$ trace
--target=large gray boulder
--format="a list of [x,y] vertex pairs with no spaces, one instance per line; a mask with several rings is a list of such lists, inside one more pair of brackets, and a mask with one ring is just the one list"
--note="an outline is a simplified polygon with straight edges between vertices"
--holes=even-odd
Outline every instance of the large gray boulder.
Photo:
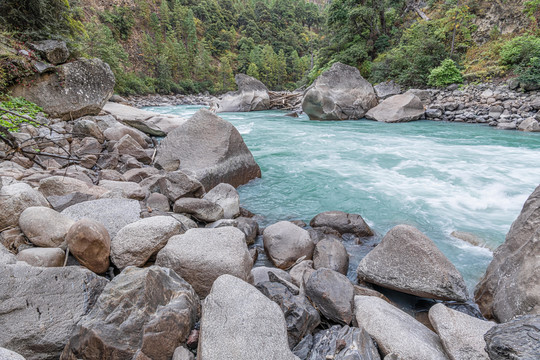
[[458,311],[451,309],[440,303],[430,307],[429,314],[429,318],[430,322],[442,341],[443,346],[451,360],[461,360],[467,359],[472,360],[489,359],[488,355],[484,349],[486,345],[484,338],[484,334],[497,324],[492,322],[479,319]]
[[77,325],[62,355],[62,359],[74,358],[111,360],[122,359],[136,359],[169,360],[178,346],[186,340],[196,320],[199,303],[199,299],[190,285],[170,269],[154,266],[144,269],[129,267],[111,281],[105,288],[91,311]]
[[518,360],[535,360],[540,359],[540,315],[526,315],[517,318],[506,323],[495,326],[485,334],[486,350],[491,360],[505,360],[509,359]]
[[369,110],[366,114],[366,119],[375,120],[381,122],[395,123],[396,122],[405,122],[417,120],[421,118],[425,111],[424,106],[419,98],[415,95],[411,93],[406,93],[401,95],[395,95],[388,98],[375,107]]
[[156,265],[168,267],[174,270],[193,286],[198,295],[203,298],[209,293],[213,283],[220,276],[224,274],[232,275],[246,281],[251,281],[252,261],[245,240],[245,235],[239,230],[233,227],[225,227],[213,229],[190,229],[184,234],[171,237],[166,246],[157,254]]
[[314,228],[323,227],[328,227],[337,231],[341,234],[350,233],[360,237],[374,236],[374,233],[364,220],[359,214],[352,214],[341,211],[327,211],[317,215],[310,221],[310,225]]
[[31,207],[24,210],[19,218],[19,226],[25,235],[34,245],[42,247],[59,247],[63,245],[66,236],[70,228],[75,222],[71,219],[63,215],[48,207],[41,206],[39,207]]
[[245,74],[237,74],[235,77],[235,81],[238,87],[238,91],[226,93],[216,105],[216,112],[245,112],[267,110],[270,108],[270,99],[268,90],[264,84],[258,80]]
[[102,224],[107,230],[111,238],[114,238],[120,229],[127,225],[140,219],[140,213],[141,211],[139,202],[135,200],[121,199],[100,199],[79,203],[71,206],[62,211],[62,214],[76,221],[86,217]]
[[493,259],[475,290],[475,300],[483,314],[486,318],[506,322],[518,315],[533,314],[540,314],[540,266],[538,266],[538,259],[540,255],[540,186],[534,190],[525,203],[520,214],[511,227],[503,244],[495,251]]
[[275,266],[282,269],[286,269],[294,265],[297,260],[302,257],[306,257],[306,259],[311,259],[314,251],[314,245],[307,231],[288,221],[281,221],[266,228],[263,233],[263,242],[265,251],[268,256]]
[[359,279],[387,288],[417,296],[443,300],[449,300],[466,301],[469,296],[464,280],[459,272],[430,239],[414,227],[406,225],[398,225],[391,229],[384,237],[379,245],[364,257],[357,269]]
[[75,119],[87,115],[98,115],[102,108],[113,93],[115,82],[115,77],[108,64],[98,59],[81,59],[56,67],[56,71],[42,74],[36,77],[25,78],[21,83],[11,88],[12,96],[22,97],[42,107],[50,116],[66,120]]
[[412,317],[404,312],[385,301],[377,297],[369,296],[355,296],[355,317],[359,326],[363,327],[377,343],[383,356],[394,353],[399,360],[449,360],[437,335]]
[[289,349],[287,341],[287,330],[284,316],[279,306],[274,302],[267,298],[253,286],[233,276],[227,275],[221,275],[215,282],[210,293],[203,302],[198,353],[198,360],[221,360],[225,359],[244,360],[299,360]]
[[238,131],[233,125],[207,110],[201,109],[194,116],[182,125],[168,134],[158,148],[158,153],[155,160],[156,165],[168,171],[182,170],[191,175],[201,182],[208,191],[220,183],[228,183],[235,187],[244,184],[253,179],[261,176],[261,171]]
[[353,67],[339,63],[335,63],[330,69],[326,71],[318,77],[310,88],[306,92],[302,104],[303,111],[308,115],[311,120],[345,120],[358,119],[363,118],[367,111],[377,105],[377,98],[372,85],[361,76],[359,70]]
[[21,354],[29,359],[58,359],[74,328],[78,321],[89,312],[108,281],[81,267],[46,268],[15,264],[0,267],[0,321],[3,329],[0,333],[0,346],[8,348]]
[[156,216],[139,220],[123,227],[111,241],[111,260],[120,270],[130,265],[142,267],[151,256],[155,254],[164,247],[172,236],[183,233],[181,223],[172,217],[168,216]]
[[18,225],[19,218],[23,211],[30,207],[42,206],[46,207],[50,206],[44,196],[39,192],[33,189],[30,185],[23,183],[17,183],[10,185],[1,187],[0,190],[0,214],[0,229],[4,230]]

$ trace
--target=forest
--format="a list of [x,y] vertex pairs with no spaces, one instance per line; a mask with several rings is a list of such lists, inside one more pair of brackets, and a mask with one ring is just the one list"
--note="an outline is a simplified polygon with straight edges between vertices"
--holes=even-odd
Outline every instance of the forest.
[[504,11],[509,11],[509,19],[517,24],[517,31],[504,33],[496,26],[480,31],[482,17],[492,2],[467,0],[450,0],[442,1],[388,0],[380,1],[358,0],[313,1],[299,0],[112,0],[103,2],[75,0],[5,0],[0,5],[0,25],[3,36],[14,42],[36,39],[55,38],[66,40],[75,56],[98,57],[109,64],[117,79],[116,91],[121,94],[226,92],[235,89],[234,74],[243,73],[256,77],[273,90],[291,90],[307,86],[322,72],[338,61],[359,68],[363,76],[374,83],[391,80],[408,87],[443,86],[453,83],[480,81],[516,75],[523,81],[540,83],[540,0],[498,2]]

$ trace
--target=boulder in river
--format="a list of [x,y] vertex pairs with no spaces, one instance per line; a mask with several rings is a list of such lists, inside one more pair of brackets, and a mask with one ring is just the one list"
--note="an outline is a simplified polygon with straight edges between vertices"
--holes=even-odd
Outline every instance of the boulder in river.
[[270,99],[267,87],[260,81],[254,78],[244,74],[237,74],[235,77],[235,81],[238,87],[238,91],[226,93],[216,105],[216,112],[245,112],[267,110],[270,108]]
[[215,281],[211,291],[202,304],[202,312],[198,354],[198,360],[214,360],[223,359],[246,360],[300,360],[290,352],[287,340],[287,328],[283,313],[279,306],[251,285],[238,278],[228,275],[222,275]]
[[16,97],[22,97],[42,107],[50,116],[66,120],[75,119],[87,115],[98,115],[102,108],[113,93],[115,79],[109,65],[98,59],[81,59],[56,67],[56,72],[50,72],[26,78],[19,84],[11,88],[12,95]]
[[540,186],[534,190],[525,203],[520,214],[511,227],[504,242],[495,252],[493,258],[484,275],[477,286],[475,292],[475,300],[483,314],[486,318],[506,322],[518,315],[533,314],[540,314],[540,267],[537,262],[540,255]]
[[105,360],[128,359],[170,360],[176,348],[187,339],[196,320],[199,301],[192,287],[171,269],[154,266],[143,269],[129,267],[111,281],[105,288],[93,308],[77,325],[60,359],[101,359]]
[[320,241],[316,244],[313,256],[314,269],[327,268],[336,271],[342,274],[346,275],[348,271],[349,261],[349,255],[345,247],[341,241],[337,239],[328,238]]
[[405,122],[417,120],[421,118],[425,111],[424,106],[419,98],[415,95],[411,93],[406,93],[401,95],[395,95],[388,98],[375,107],[369,110],[366,114],[367,119],[390,123],[399,122]]
[[240,212],[240,198],[238,192],[231,184],[221,183],[208,192],[204,197],[204,199],[212,202],[222,207],[224,211],[224,219],[232,219],[238,216]]
[[263,237],[264,248],[266,253],[275,266],[282,269],[286,269],[294,265],[299,258],[304,257],[311,260],[314,249],[314,245],[307,231],[287,221],[282,221],[264,228]]
[[525,315],[514,319],[506,323],[497,325],[488,331],[484,336],[486,343],[486,350],[491,360],[505,360],[509,359],[522,360],[535,360],[540,359],[540,315]]
[[358,276],[361,280],[394,290],[422,297],[444,300],[466,301],[469,296],[463,277],[455,267],[428,237],[412,226],[404,225],[399,225],[389,230],[379,245],[364,257],[357,269]]
[[317,215],[310,221],[310,225],[314,228],[324,227],[328,227],[337,231],[341,234],[350,233],[356,236],[361,237],[373,236],[374,234],[371,228],[366,223],[360,214],[352,214],[341,211],[327,211]]
[[156,165],[168,171],[182,170],[200,181],[208,191],[220,183],[228,183],[235,187],[242,185],[253,179],[261,176],[261,171],[238,131],[233,125],[207,110],[201,109],[186,122],[168,134],[166,138],[160,144],[156,158]]
[[372,85],[360,75],[359,69],[340,63],[335,63],[330,69],[326,71],[318,77],[310,88],[306,92],[302,104],[303,111],[308,115],[311,120],[344,120],[359,119],[363,117],[367,111],[377,105],[377,98]]

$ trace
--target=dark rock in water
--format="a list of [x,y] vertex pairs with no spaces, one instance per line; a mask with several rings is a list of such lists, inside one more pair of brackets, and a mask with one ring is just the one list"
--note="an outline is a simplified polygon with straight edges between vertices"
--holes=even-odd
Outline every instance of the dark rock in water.
[[0,322],[2,326],[0,333],[0,346],[11,349],[30,359],[44,360],[58,358],[79,320],[90,311],[108,281],[88,270],[81,267],[66,267],[44,268],[18,264],[0,266]]
[[325,318],[345,325],[350,324],[353,316],[354,287],[347,277],[333,270],[322,268],[312,273],[306,283],[306,294],[311,300]]
[[31,43],[28,45],[46,60],[55,65],[65,63],[68,59],[70,54],[66,44],[64,41],[52,40],[45,40]]
[[361,215],[357,214],[351,214],[340,211],[327,211],[329,212],[324,212],[317,215],[310,221],[310,225],[314,228],[323,227],[328,227],[337,231],[341,234],[350,233],[360,237],[372,236],[374,234],[370,227],[365,222]]
[[284,285],[280,283],[267,281],[260,283],[256,286],[264,295],[279,305],[285,316],[287,328],[289,347],[292,348],[307,334],[312,332],[320,323],[320,316],[317,310],[311,304],[306,297],[302,294],[295,295]]
[[244,74],[237,74],[235,77],[235,81],[238,87],[238,91],[226,93],[216,106],[216,112],[245,112],[267,110],[270,108],[270,99],[267,87],[260,81],[254,78]]
[[523,360],[536,360],[540,359],[540,315],[526,315],[496,326],[487,332],[484,337],[486,342],[486,349],[491,360],[504,360],[508,359]]
[[314,269],[327,268],[341,273],[347,275],[349,263],[349,256],[344,246],[340,240],[336,239],[324,239],[316,244],[313,256]]
[[12,96],[23,97],[41,106],[46,113],[53,117],[61,118],[65,120],[75,119],[87,115],[97,115],[101,110],[114,91],[115,79],[109,65],[98,59],[80,59],[73,62],[58,66],[56,73],[46,73],[34,78],[26,78],[19,84],[11,88]]
[[468,292],[463,278],[459,272],[430,239],[414,227],[406,225],[398,225],[391,229],[384,237],[379,245],[369,253],[360,263],[357,269],[359,279],[391,289],[417,296],[436,299],[464,301],[468,300]]
[[353,67],[339,63],[335,63],[332,67],[317,78],[313,84],[306,92],[302,104],[303,111],[308,115],[311,120],[344,120],[359,119],[363,117],[367,111],[377,105],[377,99],[372,85],[361,76],[359,70]]
[[424,113],[424,106],[418,97],[410,93],[399,95],[395,95],[388,98],[375,107],[369,110],[366,114],[367,119],[390,123],[414,121],[420,119]]
[[[324,360],[328,359],[341,360],[381,360],[376,344],[375,344],[368,333],[362,328],[335,325],[329,329],[320,331],[313,336],[312,341],[308,336],[306,341],[303,340],[298,349],[295,348],[294,353],[299,356],[301,360]],[[310,350],[308,347],[311,341],[312,342]]]
[[77,325],[69,342],[66,346],[61,359],[77,358],[90,359],[132,359],[137,352],[143,359],[169,360],[178,346],[186,340],[196,320],[199,301],[192,287],[171,269],[153,266],[145,269],[129,267],[111,281],[100,296],[95,306]]
[[208,191],[220,183],[228,183],[235,187],[244,184],[253,179],[261,176],[261,171],[239,133],[233,125],[217,116],[211,112],[203,109],[199,111],[189,120],[168,134],[158,148],[158,154],[156,158],[156,165],[168,171],[182,170],[187,172],[201,182]]

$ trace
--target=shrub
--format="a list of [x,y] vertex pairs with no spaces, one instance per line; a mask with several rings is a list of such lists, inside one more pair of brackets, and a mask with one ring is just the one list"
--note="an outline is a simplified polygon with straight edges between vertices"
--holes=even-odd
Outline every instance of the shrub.
[[[12,97],[8,95],[0,103],[0,107],[34,119],[43,109],[35,104],[19,97]],[[6,127],[9,131],[14,132],[18,131],[21,124],[35,124],[30,121],[4,112],[0,110],[0,125]]]
[[537,88],[540,84],[540,57],[534,57],[529,60],[529,63],[525,66],[521,66],[517,68],[516,73],[519,75],[518,80],[527,87],[529,86],[533,88]]
[[452,59],[445,59],[441,64],[441,65],[433,69],[432,70],[429,76],[428,85],[440,87],[452,84],[463,83],[463,78],[461,73]]
[[502,46],[500,54],[502,64],[510,67],[521,66],[527,66],[531,58],[536,57],[540,57],[540,37],[530,35],[524,36],[517,37],[509,41]]

